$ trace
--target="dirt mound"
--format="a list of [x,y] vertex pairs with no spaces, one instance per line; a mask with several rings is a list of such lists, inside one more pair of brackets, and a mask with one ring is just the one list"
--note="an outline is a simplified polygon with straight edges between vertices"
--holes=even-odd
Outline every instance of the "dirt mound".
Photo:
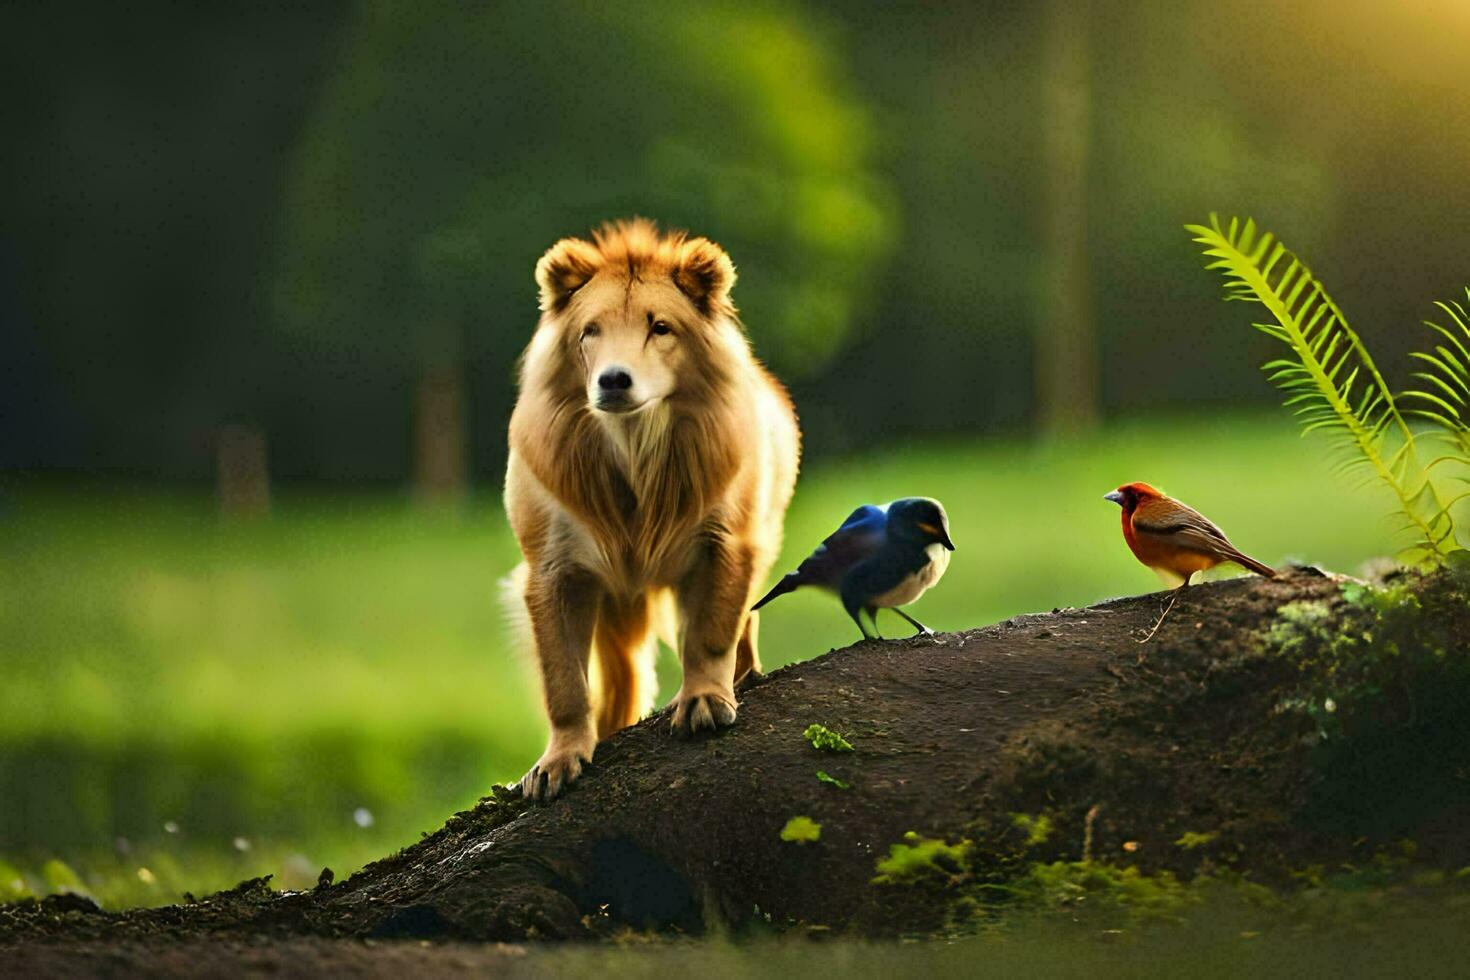
[[[1359,817],[1323,819],[1323,800],[1342,790],[1321,763],[1322,727],[1308,707],[1329,637],[1303,647],[1293,625],[1305,620],[1351,634],[1369,614],[1345,598],[1342,580],[1304,569],[1278,581],[1246,578],[1189,589],[1151,643],[1137,642],[1162,608],[1158,595],[1021,617],[983,629],[904,641],[869,641],[778,671],[743,693],[738,725],[720,735],[681,742],[669,735],[667,717],[653,717],[600,746],[595,766],[560,800],[536,807],[503,790],[418,843],[338,884],[281,896],[259,880],[194,904],[113,915],[72,897],[0,909],[0,944],[28,940],[161,940],[222,933],[493,940],[595,937],[626,925],[698,932],[712,924],[807,923],[881,933],[933,929],[947,916],[954,880],[1007,876],[1024,848],[1027,860],[1090,857],[1189,874],[1208,863],[1266,880],[1316,860],[1343,860],[1403,833],[1423,833],[1448,861],[1467,857],[1461,794],[1436,799],[1433,814],[1409,807],[1386,823],[1372,806]],[[876,863],[910,832],[927,839],[970,842],[964,866],[915,886],[875,884]],[[1470,636],[1469,608],[1460,600],[1439,606],[1439,636]],[[819,752],[802,733],[816,723],[846,736],[852,752]],[[783,841],[783,827],[800,815],[821,826],[816,841]],[[1040,841],[1032,831],[1043,816],[1047,832]]]

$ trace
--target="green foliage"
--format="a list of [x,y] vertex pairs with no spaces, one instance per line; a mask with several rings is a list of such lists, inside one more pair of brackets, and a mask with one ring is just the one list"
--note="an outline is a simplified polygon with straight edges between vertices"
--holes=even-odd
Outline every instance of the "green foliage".
[[1149,874],[1137,868],[1094,861],[1035,863],[1004,889],[1006,903],[989,905],[990,910],[1024,922],[1030,912],[1126,930],[1148,924],[1197,922],[1199,915],[1229,923],[1235,935],[1255,937],[1263,930],[1281,928],[1298,937],[1312,929],[1336,931],[1382,924],[1390,907],[1397,907],[1407,920],[1423,915],[1423,909],[1437,906],[1462,910],[1470,907],[1470,880],[1452,872],[1416,864],[1411,841],[1382,851],[1361,865],[1341,864],[1328,871],[1314,866],[1291,873],[1292,886],[1271,888],[1228,869],[1213,868],[1184,882],[1169,872]]
[[1131,919],[1172,919],[1197,898],[1169,872],[1148,875],[1133,866],[1121,867],[1102,862],[1083,860],[1032,864],[1024,877],[1011,885],[1012,898],[1023,907],[1049,911],[1080,911],[1121,912]]
[[[1442,502],[1417,452],[1418,438],[1406,421],[1395,396],[1357,334],[1311,271],[1270,232],[1259,231],[1252,220],[1231,219],[1227,227],[1212,213],[1209,225],[1186,225],[1211,261],[1206,267],[1223,275],[1227,299],[1264,304],[1275,322],[1253,324],[1256,328],[1287,346],[1290,355],[1262,366],[1272,381],[1288,395],[1284,405],[1294,408],[1305,434],[1319,430],[1333,437],[1342,471],[1362,470],[1367,480],[1377,479],[1394,493],[1406,529],[1414,534],[1414,543],[1401,554],[1408,564],[1436,566],[1458,547],[1451,503]],[[1442,346],[1438,358],[1422,355],[1448,375],[1439,385],[1453,397],[1465,363]],[[1460,419],[1453,405],[1432,394],[1419,393],[1417,397],[1451,416],[1421,411],[1452,426]],[[1470,467],[1470,454],[1459,460]]]
[[[128,843],[124,849],[110,843],[105,852],[69,847],[65,865],[73,874],[47,868],[48,860],[19,853],[0,856],[0,901],[74,890],[79,880],[86,895],[108,910],[182,902],[186,893],[204,896],[261,875],[271,875],[273,884],[284,890],[308,890],[317,884],[323,866],[329,864],[340,872],[339,880],[369,861],[383,857],[412,838],[406,835],[365,835],[353,841],[327,840],[327,832],[310,841],[303,834],[290,842],[255,838],[249,851],[237,851],[230,840],[181,834],[156,842]],[[434,826],[443,819],[435,814]]]
[[1267,636],[1267,647],[1298,664],[1304,677],[1298,694],[1282,701],[1277,710],[1302,717],[1310,729],[1314,767],[1321,777],[1314,790],[1319,818],[1330,825],[1346,824],[1351,831],[1378,834],[1396,833],[1422,815],[1470,803],[1470,787],[1463,775],[1470,763],[1470,657],[1465,657],[1465,636],[1470,635],[1470,592],[1452,573],[1442,572],[1423,579],[1409,573],[1381,588],[1347,581],[1342,588],[1344,602],[1329,614],[1324,605],[1286,605]]
[[1336,628],[1332,610],[1325,602],[1310,600],[1297,600],[1282,604],[1267,634],[1267,644],[1277,652],[1288,657],[1298,655],[1304,647],[1321,637],[1328,636]]
[[821,824],[806,816],[795,816],[788,821],[779,834],[782,841],[803,844],[819,841],[821,834]]
[[1185,831],[1174,843],[1185,850],[1192,850],[1209,845],[1219,838],[1219,833],[1214,831],[1206,832]]
[[[1454,327],[1448,327],[1432,321],[1425,321],[1425,325],[1438,334],[1443,343],[1437,344],[1433,353],[1414,352],[1410,355],[1427,367],[1413,376],[1425,383],[1427,387],[1405,393],[1404,397],[1421,406],[1412,413],[1433,421],[1450,441],[1451,454],[1434,462],[1454,461],[1460,468],[1459,482],[1470,483],[1470,337],[1470,313],[1459,301],[1436,303]],[[1466,300],[1470,303],[1470,287],[1466,288]]]
[[835,787],[839,789],[846,790],[850,788],[850,783],[832,776],[823,770],[819,770],[815,773],[818,781]]
[[274,292],[287,326],[316,343],[396,361],[453,356],[470,343],[508,365],[536,322],[532,265],[556,241],[610,219],[641,214],[712,237],[730,250],[742,274],[735,294],[763,352],[787,374],[815,369],[841,349],[872,290],[874,265],[889,251],[894,235],[893,195],[875,162],[876,130],[827,34],[796,8],[718,0],[713,4],[669,6],[653,2],[526,4],[497,8],[443,2],[404,4],[373,0],[355,10],[289,167]]
[[[878,865],[889,874],[874,883],[920,886],[937,883],[958,886],[952,893],[952,927],[978,927],[982,934],[1007,935],[1036,922],[1083,923],[1090,929],[1106,928],[1110,938],[1146,935],[1145,927],[1177,926],[1204,920],[1219,922],[1234,936],[1253,938],[1279,925],[1297,936],[1311,929],[1335,930],[1380,923],[1388,905],[1470,909],[1470,869],[1458,872],[1417,864],[1414,842],[1403,840],[1381,849],[1361,864],[1341,863],[1329,869],[1309,867],[1290,873],[1291,885],[1267,886],[1240,872],[1204,862],[1195,876],[1182,879],[1172,871],[1148,872],[1138,867],[1097,860],[1057,860],[995,865],[993,854],[963,846],[952,847],[909,833],[905,838],[928,849],[895,847],[893,859]],[[1215,832],[1185,832],[1175,844],[1193,851],[1219,839]]]
[[835,752],[850,752],[854,751],[852,744],[842,735],[818,723],[812,723],[804,730],[803,735],[811,744],[815,748],[822,751]]
[[48,890],[55,893],[73,893],[83,895],[90,893],[78,874],[64,862],[58,859],[51,859],[42,866],[41,875]]
[[1044,843],[1050,838],[1054,828],[1051,818],[1044,814],[1033,816],[1021,813],[1011,814],[1013,826],[1025,833],[1026,837],[1022,846],[1027,849]]
[[911,831],[904,834],[904,843],[891,844],[888,855],[876,862],[875,869],[879,874],[872,879],[873,884],[893,885],[931,878],[954,880],[964,875],[973,846],[968,838],[952,845],[941,839],[925,838]]
[[17,868],[3,860],[0,860],[0,903],[14,901],[24,898],[31,897],[32,893],[22,874]]
[[1277,654],[1297,662],[1311,676],[1303,697],[1290,699],[1282,706],[1305,713],[1317,721],[1320,739],[1334,739],[1342,736],[1344,720],[1355,706],[1383,695],[1386,685],[1395,686],[1404,678],[1396,676],[1416,657],[1441,658],[1446,654],[1441,644],[1423,648],[1418,624],[1423,623],[1423,607],[1416,592],[1405,582],[1382,588],[1351,581],[1344,583],[1341,591],[1349,609],[1338,613],[1325,602],[1293,602],[1282,605],[1266,637],[1267,646]]

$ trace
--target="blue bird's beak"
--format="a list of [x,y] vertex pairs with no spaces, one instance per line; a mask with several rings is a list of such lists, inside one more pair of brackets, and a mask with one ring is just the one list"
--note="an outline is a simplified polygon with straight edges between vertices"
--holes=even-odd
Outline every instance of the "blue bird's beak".
[[940,544],[950,551],[956,550],[949,536],[948,528],[941,525],[921,522],[917,525],[918,529],[931,537],[935,542]]
[[1107,494],[1105,494],[1103,499],[1113,502],[1121,506],[1123,502],[1123,494],[1119,491],[1115,490]]

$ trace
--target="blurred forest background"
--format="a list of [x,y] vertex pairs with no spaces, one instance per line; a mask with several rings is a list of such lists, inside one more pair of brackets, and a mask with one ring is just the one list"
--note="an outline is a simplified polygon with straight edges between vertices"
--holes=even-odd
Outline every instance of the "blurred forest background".
[[[758,351],[792,387],[806,432],[807,472],[788,527],[793,559],[860,500],[926,492],[950,505],[958,546],[955,569],[918,615],[944,629],[1150,587],[1096,496],[1127,479],[1157,481],[1212,514],[1248,552],[1352,566],[1393,547],[1370,493],[1350,493],[1297,437],[1256,368],[1272,351],[1205,273],[1181,226],[1217,210],[1251,214],[1307,257],[1383,364],[1401,373],[1433,298],[1456,295],[1470,278],[1470,7],[1461,0],[899,4],[800,2],[446,4],[362,2],[225,6],[5,4],[0,24],[0,632],[0,860],[0,899],[6,888],[84,886],[122,900],[154,900],[268,869],[299,885],[327,861],[349,866],[405,839],[533,761],[542,735],[534,684],[500,624],[493,581],[516,560],[497,502],[515,360],[536,322],[532,265],[554,239],[638,213],[719,240],[741,270],[735,294]],[[766,659],[777,665],[851,640],[837,607],[799,597],[766,618]]]

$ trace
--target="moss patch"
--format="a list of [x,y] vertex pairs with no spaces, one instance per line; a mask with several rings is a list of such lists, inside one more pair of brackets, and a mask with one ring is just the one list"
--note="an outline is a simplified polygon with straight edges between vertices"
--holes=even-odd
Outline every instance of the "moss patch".
[[821,835],[821,824],[806,816],[795,816],[788,821],[779,834],[782,841],[802,844],[815,842],[819,840]]
[[925,838],[911,831],[904,835],[904,842],[891,845],[887,856],[876,861],[877,876],[873,880],[874,884],[891,885],[929,878],[954,879],[964,875],[973,844],[967,839],[951,845],[942,839]]
[[811,744],[815,748],[822,751],[835,752],[850,752],[854,751],[852,744],[841,734],[830,729],[823,725],[814,723],[804,730],[803,735]]

